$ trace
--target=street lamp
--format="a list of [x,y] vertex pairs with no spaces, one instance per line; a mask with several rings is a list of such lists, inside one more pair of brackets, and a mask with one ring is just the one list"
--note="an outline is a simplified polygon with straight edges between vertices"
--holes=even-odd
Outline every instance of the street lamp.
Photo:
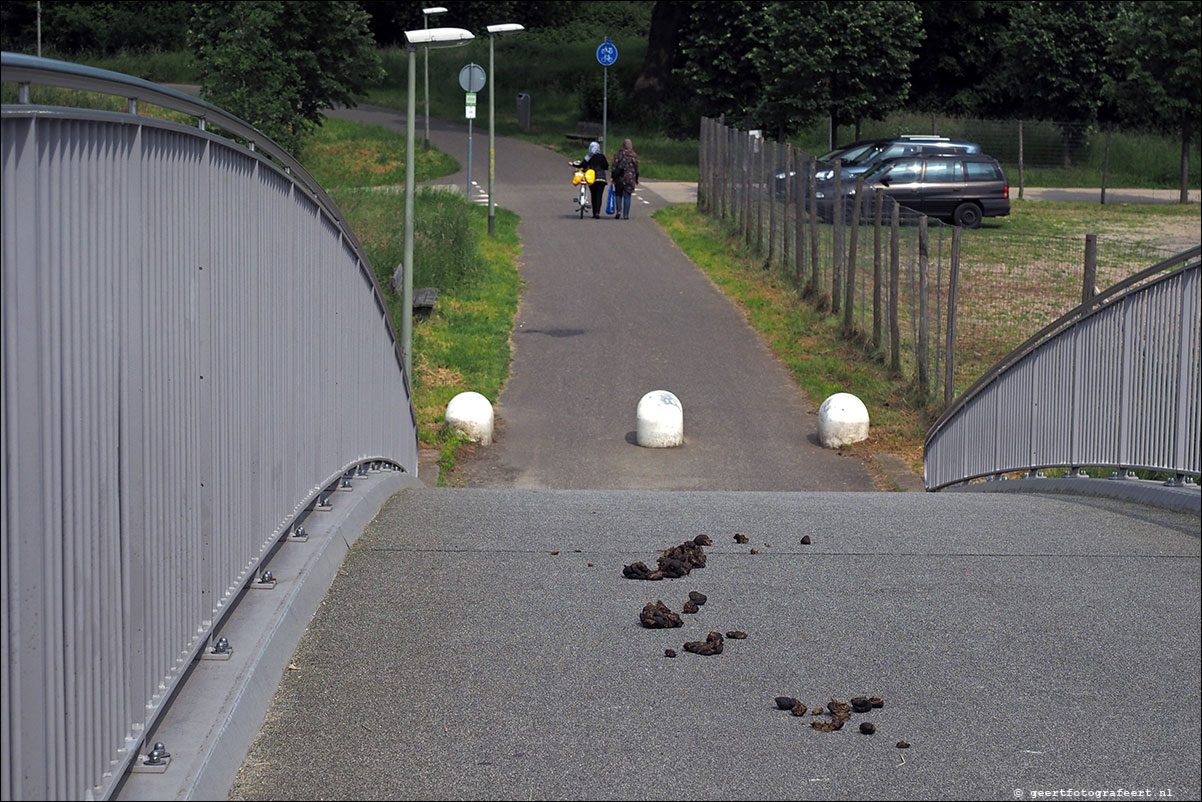
[[493,42],[497,34],[516,32],[524,30],[524,25],[513,23],[486,26],[489,37],[489,68],[488,73],[490,77],[489,100],[489,145],[490,163],[488,187],[489,202],[488,221],[488,236],[495,236],[495,207],[494,190],[495,168],[495,97],[497,81],[494,65],[494,49]]
[[[428,48],[424,53],[424,76],[425,130],[424,149],[428,151],[430,139],[429,133],[428,72]],[[432,7],[423,9],[423,16],[424,29],[429,29],[429,19],[435,17],[448,11],[446,7]]]
[[445,48],[465,45],[474,38],[470,31],[457,28],[436,28],[405,32],[408,55],[407,110],[406,125],[407,133],[404,220],[402,326],[402,341],[404,364],[407,379],[412,387],[412,352],[413,238],[413,214],[415,185],[414,168],[415,152],[414,141],[415,137],[416,53],[417,48]]

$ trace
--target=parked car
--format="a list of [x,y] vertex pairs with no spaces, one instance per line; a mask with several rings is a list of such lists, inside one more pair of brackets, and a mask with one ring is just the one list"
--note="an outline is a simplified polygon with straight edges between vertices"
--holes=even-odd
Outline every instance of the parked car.
[[[856,175],[867,172],[882,162],[907,156],[931,153],[955,153],[978,154],[982,151],[979,144],[973,142],[930,135],[903,135],[896,138],[875,140],[864,143],[856,143],[861,146],[835,156],[842,159],[841,177],[855,179]],[[833,180],[834,172],[832,168],[820,169],[816,177],[819,182]]]
[[[1010,213],[1009,185],[1003,169],[997,159],[981,154],[937,154],[933,155],[915,155],[883,162],[864,175],[863,193],[868,198],[877,186],[902,206],[929,216],[949,220],[959,227],[978,228],[983,218],[1006,216]],[[822,215],[829,219],[832,184],[818,188],[816,196],[822,210],[824,201],[829,213]],[[855,184],[851,183],[843,186],[844,198],[855,197]]]
[[[931,135],[908,134],[893,138],[858,141],[835,149],[818,158],[819,166],[814,178],[819,184],[833,180],[834,175],[833,162],[837,159],[842,160],[841,179],[853,181],[858,174],[865,173],[885,161],[915,154],[952,152],[974,154],[981,153],[980,145],[974,142]],[[783,197],[786,184],[786,172],[783,166],[775,171],[775,190],[778,198]],[[795,176],[797,172],[790,170],[787,175]]]

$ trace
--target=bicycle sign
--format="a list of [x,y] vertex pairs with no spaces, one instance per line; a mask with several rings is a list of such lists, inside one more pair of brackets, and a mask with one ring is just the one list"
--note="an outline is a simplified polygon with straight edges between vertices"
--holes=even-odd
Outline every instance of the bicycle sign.
[[597,48],[596,55],[597,59],[600,64],[607,67],[612,65],[617,61],[618,55],[618,50],[609,37],[606,37],[606,41]]

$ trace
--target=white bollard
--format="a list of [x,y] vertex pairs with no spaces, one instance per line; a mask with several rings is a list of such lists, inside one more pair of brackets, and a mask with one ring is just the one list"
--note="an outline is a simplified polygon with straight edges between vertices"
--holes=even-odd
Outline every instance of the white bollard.
[[674,447],[683,445],[683,408],[677,397],[670,392],[660,390],[646,393],[639,402],[637,408],[636,436],[638,445],[651,448]]
[[858,397],[848,393],[837,393],[828,397],[821,405],[818,414],[818,437],[822,447],[835,448],[867,439],[869,431],[869,416],[866,407]]
[[484,395],[469,390],[458,394],[448,403],[444,417],[446,423],[472,440],[487,446],[491,444],[493,431],[494,417],[492,405]]

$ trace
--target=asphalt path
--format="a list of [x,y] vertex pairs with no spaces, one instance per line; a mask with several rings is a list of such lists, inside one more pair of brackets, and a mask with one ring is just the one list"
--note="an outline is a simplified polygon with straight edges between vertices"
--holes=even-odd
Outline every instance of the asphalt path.
[[[499,398],[492,399],[497,420],[495,443],[464,465],[462,482],[471,487],[590,489],[819,490],[874,490],[873,482],[863,463],[818,445],[816,407],[823,399],[808,400],[741,314],[677,248],[647,215],[679,198],[679,186],[646,183],[635,193],[630,220],[578,218],[567,157],[519,140],[497,138],[495,190],[497,204],[520,214],[522,295],[514,329],[512,373]],[[642,448],[635,443],[636,406],[645,393],[660,390],[672,392],[683,406],[685,445],[678,448]],[[467,126],[431,120],[431,141],[465,165],[458,174],[438,181],[466,190]],[[473,128],[473,180],[472,199],[487,200],[488,141],[486,120]],[[387,109],[360,107],[335,114],[404,131],[404,116]],[[612,129],[611,140],[621,142],[621,130]]]
[[[1199,797],[1199,518],[1096,499],[978,494],[540,491],[425,488],[401,492],[357,542],[304,638],[232,792],[233,799],[1009,799],[1073,788],[1090,793],[1152,790],[1184,799]],[[700,534],[711,536],[707,565],[684,578],[653,583],[624,579],[621,568]],[[797,697],[810,708],[860,695],[882,697],[885,705],[828,734],[774,706],[777,695]],[[637,617],[644,604],[659,599],[679,613],[690,589],[707,594],[708,602],[678,629],[643,629]],[[684,652],[683,643],[734,630],[748,633],[711,657]],[[858,732],[863,720],[876,724],[873,736]]]
[[[304,636],[230,795],[231,799],[1031,799],[1038,794],[1202,797],[1202,558],[1198,517],[1115,500],[1029,494],[833,492],[870,487],[861,465],[813,444],[811,407],[736,312],[645,216],[669,199],[647,188],[633,221],[573,218],[566,158],[505,139],[497,144],[499,203],[522,214],[524,294],[518,313],[513,374],[499,402],[500,437],[471,468],[469,489],[423,488],[398,492],[354,545]],[[637,399],[652,388],[677,392],[685,409],[686,446],[645,450],[629,442]],[[704,533],[708,563],[682,579],[648,582],[624,579],[621,568]],[[777,695],[795,696],[811,708],[860,695],[882,697],[885,705],[828,734],[774,706]],[[679,613],[690,589],[707,594],[708,602],[677,629],[645,630],[637,619],[644,604],[660,600]],[[734,630],[748,633],[711,657],[685,652],[683,643]],[[437,125],[435,143],[459,158],[457,126]],[[393,113],[359,108],[355,118],[397,126]]]

